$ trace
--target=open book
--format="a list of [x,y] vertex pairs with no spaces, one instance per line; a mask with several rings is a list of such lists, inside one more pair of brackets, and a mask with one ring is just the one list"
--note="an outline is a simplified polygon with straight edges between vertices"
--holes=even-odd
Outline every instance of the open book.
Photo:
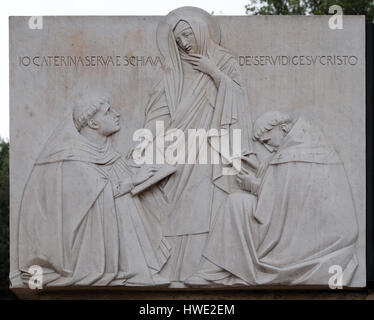
[[171,165],[164,165],[151,177],[142,183],[138,185],[131,190],[131,193],[133,196],[147,189],[165,178],[176,172],[176,167]]

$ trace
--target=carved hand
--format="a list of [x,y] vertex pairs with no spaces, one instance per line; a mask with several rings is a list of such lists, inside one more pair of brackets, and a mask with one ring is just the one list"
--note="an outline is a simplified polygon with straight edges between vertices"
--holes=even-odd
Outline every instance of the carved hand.
[[132,181],[134,185],[135,186],[145,181],[151,177],[158,171],[159,167],[157,166],[144,166],[132,177]]
[[204,56],[197,54],[190,54],[188,59],[191,64],[193,65],[195,70],[198,70],[207,74],[213,77],[219,72],[219,70],[215,63],[210,59]]
[[245,173],[241,172],[237,175],[237,177],[236,179],[241,189],[252,193],[253,194],[257,194],[257,190],[260,182],[252,173],[243,174]]

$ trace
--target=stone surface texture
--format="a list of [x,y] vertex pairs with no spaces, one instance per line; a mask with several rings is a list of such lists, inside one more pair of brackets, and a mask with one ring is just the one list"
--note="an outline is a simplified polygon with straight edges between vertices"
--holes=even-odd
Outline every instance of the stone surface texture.
[[[165,16],[71,17],[43,17],[43,29],[29,29],[29,17],[10,17],[10,136],[11,144],[10,284],[23,297],[32,272],[28,268],[33,265],[43,266],[43,285],[49,287],[104,286],[158,288],[232,289],[265,286],[265,291],[280,285],[290,288],[312,285],[328,287],[332,265],[342,266],[344,287],[366,287],[365,250],[365,24],[364,16],[344,16],[343,30],[329,29],[329,16],[210,16],[198,8],[181,8]],[[221,174],[221,168],[235,167],[234,156],[217,149],[223,134],[208,135],[208,151],[217,150],[221,161],[229,159],[230,163],[216,164],[139,165],[134,163],[134,132],[144,126],[154,132],[156,119],[164,121],[165,129],[176,128],[185,134],[191,129],[228,129],[228,137],[233,138],[233,129],[241,129],[241,167],[246,169],[237,176]],[[234,292],[233,298],[251,298],[250,294]],[[352,292],[350,298],[361,299],[363,293]],[[197,299],[204,295],[204,291],[188,294]],[[228,298],[223,291],[215,297]],[[179,298],[160,293],[163,298]],[[270,297],[261,291],[260,297]],[[304,298],[296,293],[291,297]]]

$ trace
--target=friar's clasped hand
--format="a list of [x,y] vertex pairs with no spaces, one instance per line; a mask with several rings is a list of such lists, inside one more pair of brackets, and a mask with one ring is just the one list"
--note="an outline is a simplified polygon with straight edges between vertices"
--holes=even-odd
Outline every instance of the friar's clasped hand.
[[257,195],[258,190],[260,185],[260,179],[257,178],[253,173],[243,169],[242,171],[238,173],[236,180],[240,188],[251,193],[255,195]]
[[145,166],[140,169],[139,170],[133,177],[132,175],[132,182],[134,186],[135,186],[142,183],[154,175],[160,168],[160,166],[155,165],[151,165],[149,166]]

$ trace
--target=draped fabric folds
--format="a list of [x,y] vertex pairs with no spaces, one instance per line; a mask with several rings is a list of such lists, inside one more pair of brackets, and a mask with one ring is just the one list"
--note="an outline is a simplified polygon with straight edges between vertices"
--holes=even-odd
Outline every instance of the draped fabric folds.
[[[160,134],[155,129],[155,121],[164,121],[165,131],[183,132],[186,154],[186,164],[177,164],[177,172],[169,178],[161,187],[161,191],[154,189],[141,197],[143,203],[160,208],[164,236],[173,237],[169,242],[174,243],[171,261],[175,276],[169,274],[171,280],[182,281],[195,271],[201,257],[207,234],[210,229],[214,203],[222,203],[225,199],[236,187],[234,176],[223,176],[222,171],[223,167],[232,163],[230,151],[223,154],[219,148],[220,130],[225,128],[228,141],[232,140],[232,133],[235,128],[241,130],[241,154],[249,154],[252,150],[250,139],[251,122],[245,84],[242,79],[236,58],[228,51],[213,41],[206,22],[197,17],[173,14],[159,28],[158,45],[164,61],[155,81],[146,110],[144,126],[152,131],[156,137],[160,138]],[[191,26],[197,42],[198,53],[212,60],[221,72],[221,81],[217,87],[209,75],[194,69],[188,60],[187,54],[177,47],[173,30],[180,20],[184,20]],[[199,164],[199,156],[202,151],[201,144],[197,150],[194,165],[187,161],[188,154],[195,151],[187,140],[190,129],[204,129],[207,134],[202,138],[207,146],[208,158],[212,155],[213,149],[218,152],[219,164]],[[192,241],[191,236],[197,237]],[[209,129],[217,129],[215,132]],[[158,151],[164,153],[164,149]],[[227,161],[223,164],[222,159]]]
[[349,183],[342,163],[335,151],[326,141],[321,132],[304,119],[299,119],[269,162],[263,176],[258,198],[246,192],[230,195],[217,217],[204,254],[208,261],[199,273],[199,277],[221,284],[327,284],[330,277],[329,268],[334,265],[342,267],[344,285],[349,284],[357,267],[357,259],[355,255],[355,246],[358,234],[356,214]]
[[126,161],[113,149],[109,138],[103,147],[90,142],[80,135],[75,128],[71,116],[56,130],[37,159],[25,188],[20,210],[19,235],[19,270],[26,276],[31,265],[40,265],[43,269],[43,284],[55,286],[80,285],[151,285],[157,282],[157,274],[168,258],[170,249],[166,241],[162,238],[160,230],[157,237],[157,227],[148,224],[152,218],[145,212],[138,198],[127,194],[114,199],[113,186],[116,182],[128,180],[135,170],[130,163]]
[[[146,111],[145,127],[150,129],[155,133],[155,121],[165,121],[165,130],[172,129],[180,129],[185,135],[187,140],[188,129],[205,129],[208,134],[205,138],[209,143],[209,148],[215,148],[220,151],[216,141],[219,136],[209,134],[209,129],[226,129],[229,136],[234,128],[241,129],[242,152],[247,154],[251,151],[250,134],[251,124],[245,86],[241,77],[235,57],[225,49],[214,43],[209,34],[209,30],[204,21],[195,17],[187,17],[174,17],[167,26],[168,37],[159,42],[160,50],[165,56],[165,61],[152,91]],[[199,164],[195,165],[183,164],[178,166],[178,172],[170,177],[163,189],[168,201],[173,205],[170,209],[165,228],[166,234],[171,236],[175,235],[196,234],[209,231],[212,197],[214,185],[220,188],[227,193],[231,192],[230,178],[222,176],[222,164],[212,165]],[[217,89],[210,75],[196,71],[186,59],[187,54],[178,49],[173,33],[173,29],[180,20],[186,20],[190,25],[198,42],[199,53],[213,60],[224,75]],[[195,206],[193,200],[197,199],[197,195],[205,195],[203,202]],[[191,151],[187,144],[186,153]],[[198,150],[196,158],[200,155]]]

